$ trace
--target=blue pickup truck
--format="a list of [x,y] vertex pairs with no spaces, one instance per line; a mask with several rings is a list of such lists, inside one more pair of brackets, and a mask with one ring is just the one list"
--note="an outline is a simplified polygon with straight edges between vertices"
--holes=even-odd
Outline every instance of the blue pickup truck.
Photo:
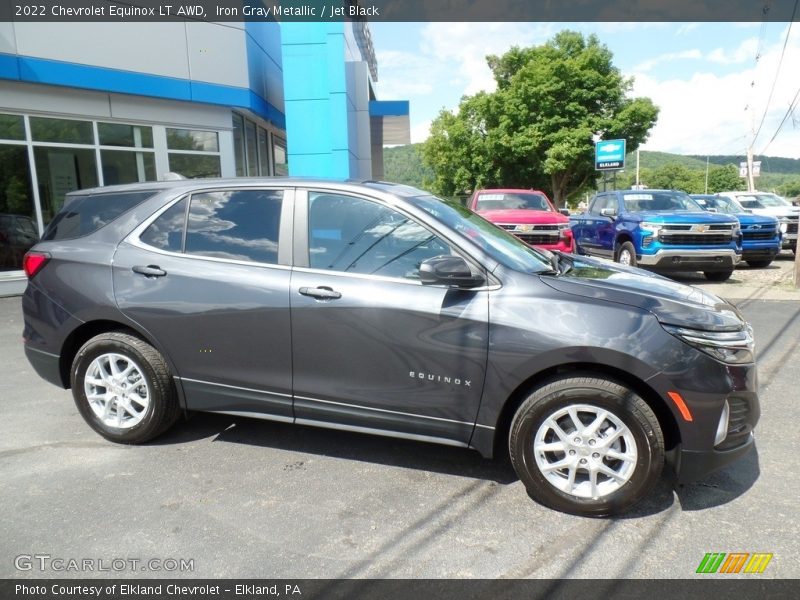
[[643,267],[657,271],[702,271],[710,281],[724,281],[730,277],[742,255],[740,223],[733,215],[706,212],[684,192],[669,190],[619,190],[599,193],[594,197],[585,213],[569,217],[577,253],[607,258],[626,265]]
[[733,198],[719,195],[695,194],[691,196],[704,210],[732,215],[739,220],[742,231],[742,259],[752,268],[766,268],[781,250],[782,244],[782,234],[779,220],[774,216],[752,214],[744,208]]

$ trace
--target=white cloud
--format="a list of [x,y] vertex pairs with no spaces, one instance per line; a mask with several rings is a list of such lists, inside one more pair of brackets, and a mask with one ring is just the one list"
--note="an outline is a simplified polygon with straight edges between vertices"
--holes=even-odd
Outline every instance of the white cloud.
[[412,127],[410,133],[411,143],[419,143],[424,141],[428,138],[430,131],[431,122],[432,121],[429,120],[418,123]]
[[685,23],[678,27],[677,32],[676,30],[676,35],[680,36],[681,35],[685,35],[694,30],[699,26],[699,23],[693,22],[695,23]]
[[[777,67],[785,34],[785,29],[778,42],[764,47],[758,66],[752,63],[741,70],[723,75],[697,72],[687,78],[658,81],[656,74],[637,73],[634,86],[634,94],[648,96],[661,108],[659,118],[645,149],[692,154],[744,154],[751,137],[751,127],[758,127],[765,110]],[[800,32],[793,31],[786,52],[770,106],[754,150],[760,154],[774,133],[789,104],[797,91],[796,65],[800,64]],[[767,155],[800,158],[800,130],[787,123],[767,151]],[[750,47],[750,39],[726,56],[733,57]]]
[[692,49],[676,52],[666,53],[645,61],[634,67],[634,71],[639,72],[644,72],[652,70],[658,64],[666,62],[672,62],[677,60],[694,59],[699,59],[703,57],[702,52],[698,49]]
[[759,43],[758,38],[753,37],[745,40],[736,48],[732,51],[728,51],[722,48],[717,48],[708,54],[707,59],[712,62],[723,64],[741,64],[748,61],[755,63]]

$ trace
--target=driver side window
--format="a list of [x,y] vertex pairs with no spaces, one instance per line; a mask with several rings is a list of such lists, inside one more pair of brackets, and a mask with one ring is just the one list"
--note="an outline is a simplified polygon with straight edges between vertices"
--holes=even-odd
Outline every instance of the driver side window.
[[308,220],[309,258],[311,268],[353,273],[368,274],[407,279],[419,279],[419,267],[421,262],[429,258],[453,253],[449,245],[425,228],[401,213],[377,203],[357,197],[325,193],[309,192]]

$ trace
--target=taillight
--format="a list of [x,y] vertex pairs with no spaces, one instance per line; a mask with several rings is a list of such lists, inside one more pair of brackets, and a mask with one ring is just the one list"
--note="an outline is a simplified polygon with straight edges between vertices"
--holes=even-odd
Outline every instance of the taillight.
[[23,259],[23,268],[26,275],[29,279],[34,277],[49,260],[50,256],[48,253],[31,251],[26,253]]

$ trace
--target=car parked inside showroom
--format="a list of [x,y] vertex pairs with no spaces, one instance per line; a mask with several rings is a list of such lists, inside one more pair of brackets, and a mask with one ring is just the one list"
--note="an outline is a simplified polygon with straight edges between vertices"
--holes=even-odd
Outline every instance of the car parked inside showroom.
[[727,191],[718,193],[719,196],[733,199],[753,214],[776,217],[779,221],[782,234],[782,249],[791,250],[796,254],[798,234],[798,223],[800,219],[800,208],[776,194],[764,192],[751,192]]
[[22,300],[25,353],[38,375],[63,388],[70,388],[79,413],[96,432],[115,443],[144,443],[166,432],[184,412],[207,411],[473,448],[486,457],[507,453],[528,493],[541,504],[574,514],[600,516],[625,512],[651,491],[667,464],[679,482],[694,480],[745,455],[754,445],[753,429],[760,417],[752,330],[734,306],[710,294],[637,269],[570,254],[540,252],[458,203],[448,203],[415,188],[387,183],[268,178],[153,182],[72,192],[24,263],[29,282]]
[[781,250],[782,238],[781,225],[776,217],[765,215],[756,215],[745,209],[732,198],[724,196],[704,194],[691,194],[691,198],[704,209],[713,212],[734,215],[739,221],[742,234],[742,260],[748,263],[753,268],[766,268]]
[[467,202],[467,206],[491,222],[508,231],[529,245],[555,251],[572,252],[574,247],[572,234],[568,216],[557,210],[546,194],[540,190],[510,189],[482,189],[474,192]]

